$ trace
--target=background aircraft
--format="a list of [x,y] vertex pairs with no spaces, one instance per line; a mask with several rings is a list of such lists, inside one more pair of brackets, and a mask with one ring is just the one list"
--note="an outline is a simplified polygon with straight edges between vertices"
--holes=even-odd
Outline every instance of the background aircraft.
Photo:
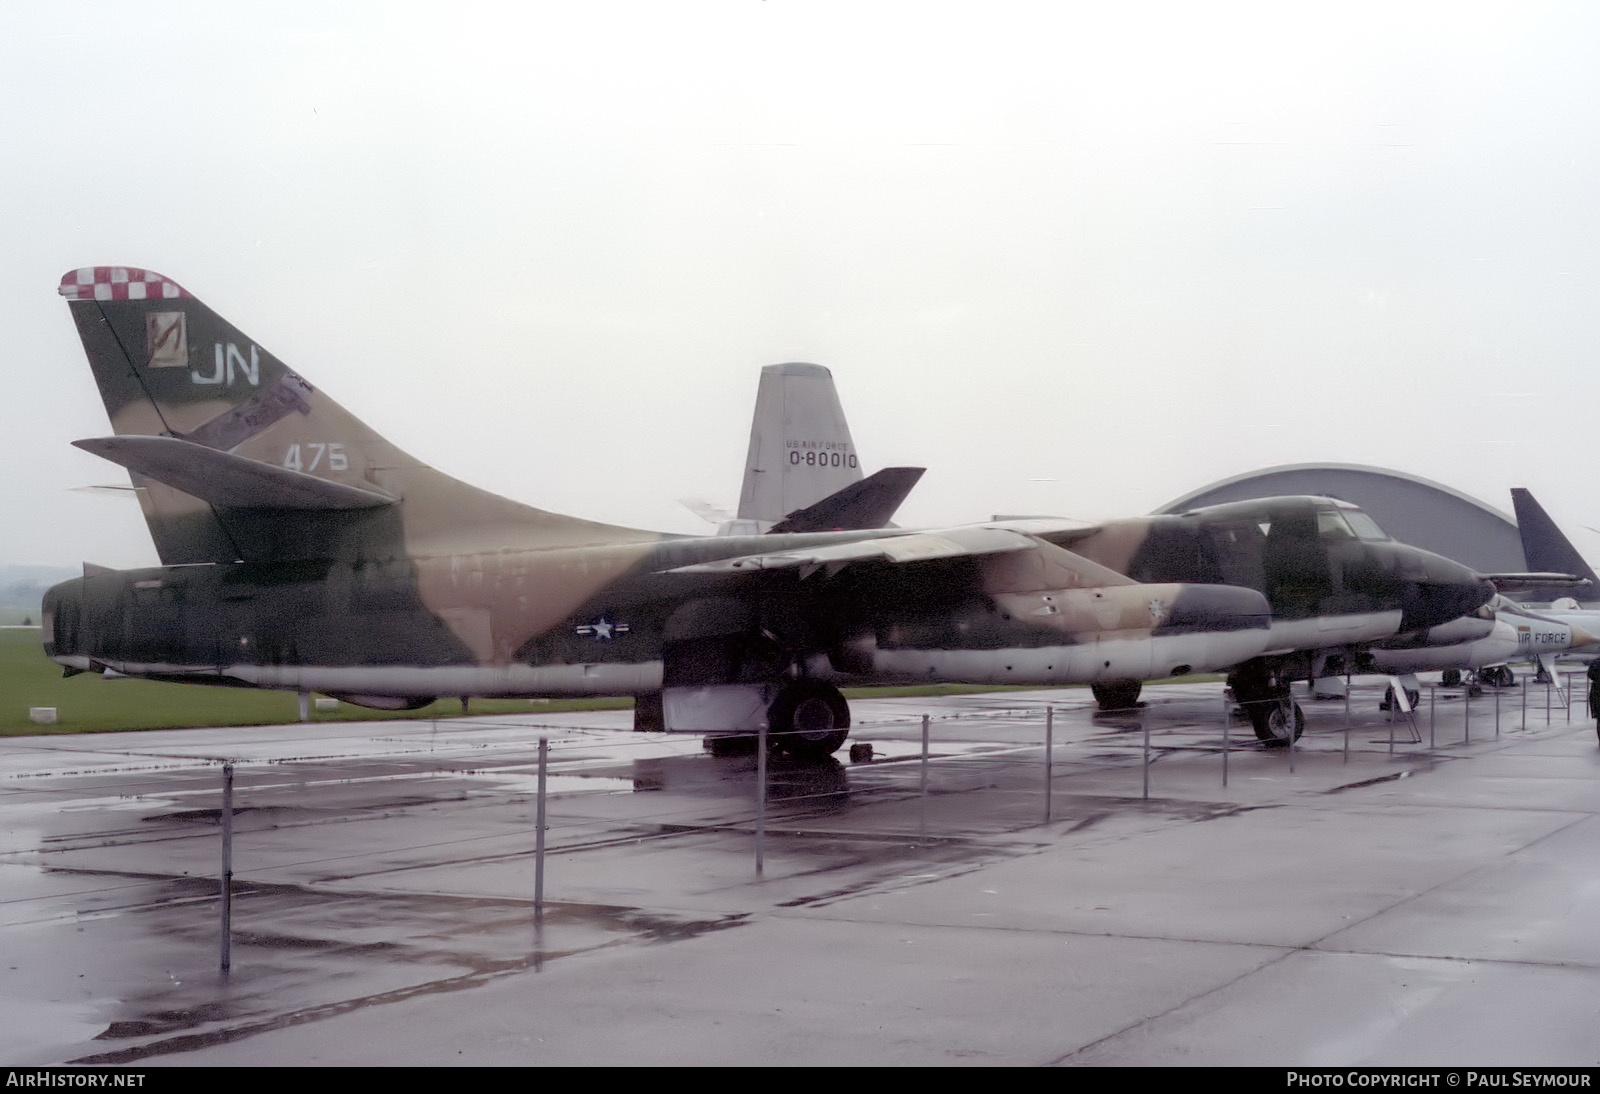
[[161,680],[321,692],[376,707],[411,707],[445,696],[658,695],[666,728],[747,735],[766,725],[795,753],[824,756],[844,742],[850,715],[836,682],[936,681],[1058,683],[1147,678],[1220,668],[1256,657],[1268,644],[1268,607],[1259,592],[1213,584],[1138,583],[1048,541],[1061,522],[998,523],[910,533],[893,530],[676,538],[544,512],[460,483],[400,451],[167,277],[139,269],[99,266],[70,272],[61,281],[115,435],[75,443],[129,469],[163,567],[93,573],[50,589],[44,604],[45,651],[70,672],[106,671]]
[[1553,603],[1559,601],[1567,608],[1578,606],[1600,608],[1600,600],[1591,599],[1600,593],[1600,579],[1564,533],[1560,529],[1528,489],[1519,487],[1510,489],[1522,543],[1525,562],[1530,570],[1549,571],[1572,575],[1585,581],[1587,590],[1582,597],[1574,598],[1570,589],[1558,587],[1541,590],[1531,588],[1525,596],[1526,601]]
[[731,515],[699,499],[683,499],[683,504],[718,528],[717,535],[873,529],[887,526],[902,501],[923,475],[923,468],[891,467],[864,478],[830,370],[820,365],[795,362],[766,366],[761,370],[737,515]]

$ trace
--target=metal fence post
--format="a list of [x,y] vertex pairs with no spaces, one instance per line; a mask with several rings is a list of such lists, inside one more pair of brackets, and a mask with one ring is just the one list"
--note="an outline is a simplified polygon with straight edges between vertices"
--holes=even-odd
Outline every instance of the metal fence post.
[[223,781],[221,814],[222,844],[221,886],[220,961],[221,972],[228,973],[231,968],[231,887],[233,873],[232,866],[232,797],[234,770],[232,762],[225,762],[222,769]]
[[1147,714],[1148,706],[1140,706],[1139,711],[1143,742],[1143,800],[1148,800],[1149,792],[1150,741]]
[[1349,742],[1351,725],[1350,718],[1350,677],[1348,673],[1345,680],[1344,707],[1343,750],[1343,762],[1348,763],[1349,755]]
[[548,737],[541,737],[539,743],[536,802],[536,849],[534,899],[534,916],[536,928],[542,926],[544,897],[544,874],[546,850],[546,816]]
[[921,724],[921,737],[922,745],[920,791],[920,834],[922,839],[927,839],[927,809],[929,774],[929,715],[923,714]]
[[1045,822],[1051,821],[1052,789],[1053,733],[1053,707],[1047,707],[1046,711],[1045,772]]
[[767,763],[768,725],[763,718],[758,731],[757,770],[757,801],[756,848],[755,873],[759,876],[764,873],[765,806],[767,794]]
[[1231,717],[1230,703],[1225,693],[1222,701],[1223,723],[1223,753],[1222,784],[1225,788],[1228,784],[1229,770],[1230,737]]

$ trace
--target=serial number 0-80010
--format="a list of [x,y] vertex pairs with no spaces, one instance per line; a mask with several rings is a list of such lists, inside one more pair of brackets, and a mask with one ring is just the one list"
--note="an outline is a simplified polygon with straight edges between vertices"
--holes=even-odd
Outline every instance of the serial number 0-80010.
[[789,462],[792,466],[829,467],[841,467],[854,468],[858,465],[854,453],[806,451],[803,453],[797,449],[789,449]]

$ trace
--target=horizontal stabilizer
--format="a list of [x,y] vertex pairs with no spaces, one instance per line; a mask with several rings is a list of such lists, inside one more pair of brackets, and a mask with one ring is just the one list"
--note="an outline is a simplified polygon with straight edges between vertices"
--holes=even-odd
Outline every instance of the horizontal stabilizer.
[[176,438],[132,435],[74,441],[75,446],[214,505],[231,508],[321,510],[359,510],[392,504],[397,500],[385,494],[328,480],[287,468],[278,467]]
[[1557,589],[1568,590],[1589,587],[1592,583],[1590,579],[1572,573],[1554,572],[1512,572],[1480,575],[1495,585],[1497,591],[1502,594],[1520,593],[1535,589]]
[[850,484],[812,505],[792,512],[769,530],[774,534],[873,529],[887,526],[897,509],[924,473],[924,468],[895,467],[883,469],[865,479]]
[[731,519],[732,515],[726,510],[708,501],[698,498],[680,498],[679,502],[700,518],[710,524],[715,525]]
[[1005,529],[978,526],[899,535],[806,548],[784,550],[680,567],[669,571],[675,573],[721,573],[804,568],[807,572],[822,567],[833,569],[860,562],[905,563],[1033,550],[1040,546],[1039,541],[1029,536]]

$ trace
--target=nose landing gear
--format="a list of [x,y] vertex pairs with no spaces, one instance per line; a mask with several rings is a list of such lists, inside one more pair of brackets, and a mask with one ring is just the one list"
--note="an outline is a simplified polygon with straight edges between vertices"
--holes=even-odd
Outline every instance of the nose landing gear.
[[1228,687],[1250,721],[1258,740],[1269,747],[1284,747],[1301,737],[1304,729],[1304,715],[1298,703],[1293,701],[1288,686],[1277,682],[1265,665],[1247,664],[1228,678]]

